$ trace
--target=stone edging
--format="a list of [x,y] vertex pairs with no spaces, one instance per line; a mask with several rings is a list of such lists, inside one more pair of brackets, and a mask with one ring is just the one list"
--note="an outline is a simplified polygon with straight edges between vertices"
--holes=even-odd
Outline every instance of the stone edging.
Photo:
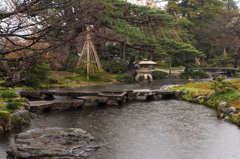
[[217,117],[224,119],[226,121],[232,122],[238,126],[240,126],[240,116],[239,116],[236,114],[233,113],[236,111],[236,108],[232,107],[227,107],[227,102],[221,101],[218,103],[214,101],[213,101],[207,96],[192,96],[185,91],[176,90],[175,93],[176,100],[177,99],[184,100],[190,102],[198,103],[199,104],[203,104],[210,107],[215,108],[217,111]]

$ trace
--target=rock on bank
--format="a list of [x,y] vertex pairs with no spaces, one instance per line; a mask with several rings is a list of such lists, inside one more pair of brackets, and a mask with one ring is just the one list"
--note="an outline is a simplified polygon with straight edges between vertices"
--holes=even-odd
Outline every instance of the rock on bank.
[[92,135],[81,129],[77,128],[60,128],[54,127],[56,128],[36,129],[30,130],[25,133],[21,133],[16,136],[16,140],[14,145],[10,146],[6,152],[10,155],[20,158],[32,158],[30,159],[39,158],[50,158],[54,157],[61,158],[80,158],[88,155],[89,151],[90,152],[95,150],[100,147],[93,142],[94,138]]

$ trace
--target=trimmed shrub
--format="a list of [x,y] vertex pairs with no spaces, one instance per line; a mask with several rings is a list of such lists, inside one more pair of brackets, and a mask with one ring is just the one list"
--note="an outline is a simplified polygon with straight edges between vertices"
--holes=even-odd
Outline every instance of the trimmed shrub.
[[142,61],[140,60],[144,59],[144,57],[139,55],[137,57],[136,55],[135,61]]
[[233,66],[234,62],[234,58],[230,56],[228,57],[220,56],[217,58],[208,60],[207,62],[209,63],[211,67],[226,67]]
[[4,90],[1,94],[1,97],[6,98],[16,98],[17,96],[18,95],[14,92],[5,90],[5,92]]
[[212,89],[217,93],[225,93],[230,92],[228,91],[238,90],[239,86],[236,84],[232,82],[228,81],[222,81],[226,78],[224,77],[217,77],[216,80],[213,81],[211,86],[210,89]]
[[151,72],[151,73],[154,79],[162,79],[168,74],[166,72],[158,71],[155,71]]
[[6,108],[10,110],[14,110],[18,109],[19,106],[22,106],[22,104],[18,102],[11,102],[7,104]]
[[127,71],[127,66],[122,63],[124,62],[118,62],[114,60],[110,61],[106,63],[103,64],[103,68],[106,72],[117,73],[123,73]]
[[[31,68],[30,74],[28,78],[25,83],[26,86],[33,87],[39,87],[40,83],[48,82],[48,75],[49,71],[47,70],[36,67],[35,66],[32,70]],[[27,73],[28,72],[23,72],[21,75],[21,77],[26,77]],[[38,65],[44,68],[46,66],[42,65]]]
[[203,70],[198,70],[194,71],[182,72],[180,74],[180,78],[185,79],[187,79],[191,77],[192,78],[198,79],[205,78],[210,78],[211,77],[210,74],[207,73],[202,71]]
[[133,82],[133,76],[127,73],[123,74],[120,74],[116,76],[117,81],[120,82],[124,82],[129,83]]

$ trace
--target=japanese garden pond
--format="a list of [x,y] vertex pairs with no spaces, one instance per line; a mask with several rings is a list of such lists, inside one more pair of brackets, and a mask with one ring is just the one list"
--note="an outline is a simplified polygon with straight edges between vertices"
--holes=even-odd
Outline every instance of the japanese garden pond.
[[[172,99],[173,100],[150,101],[142,101],[127,103],[117,106],[99,106],[89,105],[79,109],[62,110],[46,113],[31,121],[30,125],[24,127],[20,130],[15,130],[0,138],[0,159],[7,158],[6,150],[8,146],[14,142],[14,134],[20,133],[30,129],[52,127],[77,128],[81,128],[87,131],[95,137],[95,141],[101,145],[101,148],[86,158],[91,159],[100,158],[111,159],[115,158],[128,159],[135,159],[144,158],[149,159],[166,158],[179,159],[183,158],[188,159],[198,159],[207,158],[216,159],[223,158],[232,159],[239,158],[240,142],[240,129],[235,125],[217,118],[217,113],[214,109],[198,104]],[[162,85],[171,84],[185,84],[186,80],[175,79],[171,80],[156,80],[151,84],[128,84],[104,85],[78,88],[78,90],[119,89],[159,89]],[[206,81],[207,79],[197,81]]]

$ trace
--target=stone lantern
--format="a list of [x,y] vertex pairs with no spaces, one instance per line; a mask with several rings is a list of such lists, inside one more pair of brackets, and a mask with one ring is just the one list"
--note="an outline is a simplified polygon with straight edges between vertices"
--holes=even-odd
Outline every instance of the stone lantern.
[[144,59],[138,63],[139,65],[139,70],[137,70],[137,74],[138,73],[135,79],[138,83],[139,79],[139,77],[142,76],[144,77],[144,82],[147,83],[148,76],[150,78],[150,82],[153,82],[153,79],[151,74],[149,73],[153,71],[154,70],[149,68],[153,68],[152,65],[156,65],[158,63],[151,61],[146,60],[148,59]]

